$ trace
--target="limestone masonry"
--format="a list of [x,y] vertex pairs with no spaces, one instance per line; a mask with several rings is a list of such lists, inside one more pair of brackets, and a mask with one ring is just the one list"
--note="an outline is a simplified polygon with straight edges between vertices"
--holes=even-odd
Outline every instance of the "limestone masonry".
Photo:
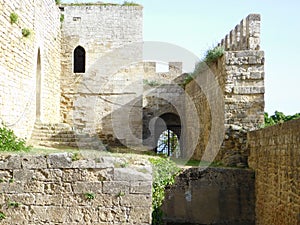
[[[229,224],[288,225],[300,225],[299,160],[299,120],[258,131],[264,121],[264,69],[265,57],[260,45],[260,33],[261,15],[251,13],[237,25],[217,46],[224,48],[224,54],[211,62],[196,66],[197,76],[192,77],[184,71],[184,63],[170,60],[163,62],[144,60],[143,27],[143,7],[105,4],[56,5],[54,0],[33,1],[29,0],[0,0],[0,121],[33,146],[39,146],[101,150],[114,146],[124,146],[147,151],[159,151],[158,144],[161,133],[171,131],[177,135],[180,146],[172,156],[186,161],[193,159],[209,162],[215,161],[226,166],[241,168],[237,171],[209,170],[208,174],[201,171],[187,172],[179,177],[173,189],[178,196],[168,192],[170,206],[166,203],[167,220],[172,223],[172,216],[184,222],[219,224]],[[124,159],[102,157],[91,160],[72,160],[73,156],[67,153],[44,156],[28,156],[4,155],[0,159],[0,203],[7,216],[0,224],[151,224],[151,170],[147,162],[123,168]],[[202,204],[206,201],[198,193],[207,195],[219,210],[211,211],[212,214],[199,218],[188,204]],[[172,209],[177,200],[186,206],[186,211]],[[252,171],[241,169],[251,166],[255,172],[255,188]],[[10,20],[13,15],[19,16],[16,21]],[[253,211],[255,190],[255,216]],[[232,205],[234,212],[227,209]],[[192,198],[198,194],[198,201]],[[190,187],[191,182],[198,187]],[[221,212],[226,207],[226,214]],[[163,63],[164,70],[160,70]]]
[[[0,177],[1,181],[0,186],[1,195],[0,196],[1,212],[5,212],[6,219],[1,220],[1,224],[86,224],[94,225],[99,224],[132,224],[141,225],[151,224],[151,216],[152,200],[151,196],[152,180],[152,171],[151,167],[146,160],[140,160],[128,159],[105,156],[100,156],[93,159],[85,159],[77,160],[75,154],[62,153],[58,154],[27,156],[23,156],[13,155],[1,156],[0,163]],[[126,168],[121,165],[127,165]]]
[[300,137],[299,133],[300,129],[300,120],[296,120],[264,129],[248,133],[248,143],[250,150],[250,156],[249,161],[250,165],[256,172],[256,214],[257,224],[272,224],[276,225],[289,224],[300,224],[300,169]]
[[[235,147],[230,144],[235,131],[229,133],[231,125],[246,132],[257,128],[263,123],[264,103],[264,53],[260,49],[260,15],[252,14],[245,19],[219,43],[227,50],[219,60],[211,64],[193,81],[182,88],[182,62],[167,62],[167,71],[159,73],[156,62],[143,62],[143,6],[100,5],[55,5],[55,1],[49,0],[37,4],[29,1],[11,2],[1,2],[2,12],[0,18],[3,22],[0,41],[2,54],[1,68],[3,72],[1,87],[1,107],[0,120],[15,131],[18,136],[25,138],[33,145],[42,145],[52,147],[63,146],[93,149],[105,149],[107,145],[123,145],[133,147],[145,147],[150,150],[156,149],[159,136],[169,126],[180,138],[180,157],[199,159],[203,157],[214,158],[215,151],[219,152],[215,159],[247,165],[248,152],[245,148],[245,139]],[[224,131],[218,134],[225,137],[224,142],[209,139],[216,130]],[[10,18],[11,13],[17,14],[19,18],[16,23],[11,23]],[[25,27],[31,30],[29,37],[22,36],[22,31]],[[210,77],[211,81],[204,80],[207,73],[211,73]],[[165,126],[158,124],[161,117],[165,122]],[[215,121],[220,126],[216,129],[211,121]],[[177,122],[170,122],[176,116]],[[221,152],[218,146],[222,143]]]

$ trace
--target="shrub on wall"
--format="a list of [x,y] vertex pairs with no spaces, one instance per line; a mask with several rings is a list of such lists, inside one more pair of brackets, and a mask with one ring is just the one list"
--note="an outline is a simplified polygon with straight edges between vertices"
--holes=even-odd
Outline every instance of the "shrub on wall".
[[11,24],[13,24],[17,22],[18,20],[18,15],[15,13],[11,13],[10,16],[10,20]]
[[124,6],[140,6],[138,3],[126,1],[121,5]]
[[62,23],[64,20],[64,14],[61,14],[60,17],[60,22]]
[[197,64],[193,72],[187,75],[184,80],[182,86],[184,87],[196,77],[200,74],[207,69],[207,64],[216,62],[220,57],[222,57],[225,51],[224,47],[218,46],[208,50],[207,49],[204,59],[197,63]]
[[16,152],[17,151],[28,151],[32,148],[30,146],[26,146],[26,144],[25,140],[17,137],[12,130],[3,125],[1,126],[0,127],[0,151]]
[[215,47],[211,49],[207,50],[204,61],[208,63],[216,62],[218,59],[218,58],[222,57],[225,51],[223,47],[219,46],[218,46],[216,47]]
[[24,28],[23,27],[22,32],[23,37],[29,37],[31,33],[31,30],[27,28]]

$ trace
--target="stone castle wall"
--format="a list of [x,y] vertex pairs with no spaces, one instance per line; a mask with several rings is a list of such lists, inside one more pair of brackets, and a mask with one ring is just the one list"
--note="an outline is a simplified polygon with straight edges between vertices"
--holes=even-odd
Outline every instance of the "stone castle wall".
[[[60,76],[60,46],[61,40],[60,25],[60,14],[54,0],[47,0],[36,2],[27,0],[17,1],[10,1],[0,0],[0,21],[1,25],[0,38],[0,68],[1,72],[0,93],[0,120],[15,131],[18,136],[29,138],[35,121],[38,116],[40,120],[46,123],[57,123],[60,119],[59,112],[60,106],[59,102],[60,98],[60,86],[59,82]],[[17,23],[11,24],[10,19],[11,12],[18,15]],[[25,28],[30,29],[31,33],[29,37],[22,37],[22,30]],[[40,89],[37,81],[38,74],[41,74]],[[40,70],[38,64],[38,51],[40,51]],[[36,98],[39,88],[41,91],[40,96]],[[40,108],[39,113],[37,113],[36,107]]]
[[[156,62],[138,62],[121,69],[111,76],[107,86],[102,90],[106,95],[97,98],[97,103],[95,109],[97,116],[97,120],[95,121],[97,133],[100,134],[100,139],[111,144],[121,144],[129,146],[142,145],[143,133],[145,129],[144,124],[148,125],[149,120],[154,117],[159,116],[165,112],[170,112],[170,103],[166,100],[176,99],[178,104],[180,103],[177,98],[180,96],[180,90],[171,84],[173,79],[179,76],[182,70],[180,63],[172,62],[169,63],[169,71],[161,72],[156,72]],[[148,109],[151,111],[151,118],[145,119],[145,114]]]
[[[93,98],[103,95],[110,97],[118,94],[122,94],[125,86],[124,81],[128,83],[135,83],[136,78],[127,78],[123,75],[119,77],[113,75],[123,68],[135,63],[142,61],[143,21],[143,12],[141,6],[116,6],[94,5],[70,6],[61,6],[62,13],[64,16],[64,20],[62,28],[62,65],[61,88],[62,93],[61,106],[61,114],[63,121],[70,124],[74,124],[81,129],[97,129],[91,128],[92,124],[83,125],[83,123],[89,123],[91,115],[86,115],[86,111],[95,110],[84,106],[81,102],[86,100],[94,102]],[[73,73],[73,55],[74,49],[78,46],[82,46],[86,52],[86,69],[85,73]],[[136,91],[131,91],[133,95],[139,94],[138,88],[132,88]],[[74,110],[79,114],[84,114],[80,116],[74,115]],[[98,114],[104,114],[108,111],[106,109]]]
[[1,205],[0,212],[7,217],[1,220],[1,224],[74,224],[122,224],[151,225],[152,198],[152,182],[151,167],[147,161],[143,160],[116,158],[107,156],[103,156],[87,159],[81,158],[73,154],[63,153],[58,154],[51,154],[47,156],[39,155],[32,156],[8,155],[1,156],[0,163],[0,191],[1,189],[0,202]]
[[250,151],[249,165],[255,170],[256,174],[255,184],[256,188],[256,216],[257,224],[262,225],[272,224],[277,225],[283,225],[300,224],[300,190],[299,186],[300,180],[299,176],[300,160],[300,120],[296,120],[248,133],[248,143]]
[[[246,148],[246,131],[256,129],[263,123],[264,117],[264,52],[259,50],[260,26],[260,15],[252,14],[245,19],[221,42],[220,46],[224,47],[225,51],[224,55],[215,62],[208,64],[208,68],[204,69],[202,74],[197,78],[186,86],[186,91],[193,99],[199,115],[200,123],[195,126],[193,118],[186,116],[187,129],[192,128],[190,132],[194,133],[193,129],[200,127],[200,133],[198,145],[194,154],[195,158],[200,159],[209,142],[209,133],[212,128],[213,119],[218,123],[223,124],[217,118],[212,118],[212,115],[220,115],[219,118],[224,120],[224,127],[219,127],[219,129],[224,129],[224,141],[216,159],[217,160],[234,157],[234,161],[245,163],[249,153]],[[218,100],[216,93],[212,93],[208,97],[206,89],[218,90],[220,88],[223,98],[218,107],[214,101]],[[214,82],[200,81],[206,72],[212,75]],[[213,152],[209,155],[216,155],[212,147],[207,150]],[[187,114],[190,107],[187,105]],[[213,146],[218,143],[214,140]],[[203,83],[207,86],[201,87]],[[231,161],[229,158],[224,161]]]

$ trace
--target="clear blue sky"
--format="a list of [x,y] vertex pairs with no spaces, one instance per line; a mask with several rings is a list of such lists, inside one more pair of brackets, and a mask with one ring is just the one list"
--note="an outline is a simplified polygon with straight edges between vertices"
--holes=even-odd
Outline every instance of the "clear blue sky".
[[[266,60],[265,69],[266,74],[265,79],[266,92],[265,97],[266,106],[265,110],[271,114],[276,110],[284,112],[286,114],[294,114],[300,111],[300,70],[299,66],[300,56],[300,0],[250,0],[252,1],[222,0],[217,1],[211,0],[207,1],[199,0],[135,0],[135,2],[144,6],[144,41],[160,41],[175,44],[184,48],[192,52],[201,58],[207,49],[217,43],[244,18],[251,13],[258,13],[262,15],[261,38],[261,49],[265,51],[265,56]],[[93,0],[65,0],[62,2],[93,2]],[[122,3],[124,1],[111,0],[106,2]]]

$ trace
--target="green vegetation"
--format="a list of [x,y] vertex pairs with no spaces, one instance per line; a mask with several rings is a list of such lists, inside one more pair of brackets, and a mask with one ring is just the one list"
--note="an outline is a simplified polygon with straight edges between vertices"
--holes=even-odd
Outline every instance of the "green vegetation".
[[76,161],[84,159],[84,157],[79,153],[75,152],[74,154],[73,152],[72,158],[71,156],[72,161]]
[[33,147],[30,151],[29,153],[32,154],[43,155],[47,155],[55,153],[61,153],[62,151],[65,152],[69,153],[80,154],[78,149],[76,148],[52,148],[40,147],[36,148],[38,147]]
[[219,46],[215,47],[211,49],[207,50],[204,61],[207,63],[212,63],[217,61],[218,59],[218,58],[222,57],[225,51],[223,47]]
[[18,14],[14,13],[11,13],[10,16],[10,20],[11,24],[13,24],[17,22],[18,20]]
[[290,120],[299,119],[300,117],[300,113],[295,113],[297,114],[290,116],[292,115],[284,115],[284,113],[277,111],[275,111],[274,115],[270,116],[266,112],[264,115],[264,121],[265,123],[263,127],[266,127],[274,125],[285,122]]
[[29,37],[31,33],[31,30],[27,28],[24,28],[23,27],[22,32],[23,37]]
[[200,74],[207,69],[207,65],[205,61],[204,59],[204,61],[200,61],[196,66],[193,72],[188,74],[185,78],[182,85],[184,87],[190,82],[194,79]]
[[61,4],[61,0],[55,0],[56,5],[57,5]]
[[2,212],[0,210],[0,221],[6,218],[6,215]]
[[60,22],[62,23],[64,20],[64,14],[61,14],[60,17]]
[[26,144],[25,140],[17,137],[12,130],[8,128],[4,125],[2,123],[2,127],[0,127],[0,151],[11,152],[25,151],[29,151],[31,148],[30,146],[26,146]]
[[163,213],[161,209],[162,204],[165,196],[165,190],[166,186],[174,184],[175,180],[175,177],[179,174],[180,170],[176,165],[174,162],[167,158],[157,157],[153,158],[150,158],[149,160],[153,167],[153,182],[152,193],[153,197],[152,204],[153,211],[152,212],[152,225],[162,225],[163,223],[162,219]]
[[121,191],[117,194],[116,198],[117,197],[121,197],[125,196],[125,192]]
[[16,208],[20,206],[21,204],[22,203],[14,202],[8,202],[8,207],[12,207]]
[[91,200],[95,199],[95,194],[93,193],[84,193],[84,195],[87,200]]
[[203,71],[207,69],[207,64],[213,63],[217,61],[220,57],[222,57],[225,51],[225,50],[223,47],[219,46],[217,46],[206,51],[206,53],[204,59],[199,62],[196,66],[194,71],[186,76],[183,82],[182,86],[184,87],[196,77]]
[[161,85],[159,82],[155,81],[150,81],[146,79],[143,80],[144,85],[147,85],[151,87],[156,87]]
[[140,5],[134,2],[124,1],[125,2],[121,5],[124,6],[140,6]]
[[129,163],[127,162],[115,162],[114,165],[114,167],[119,168],[125,168],[129,166]]

